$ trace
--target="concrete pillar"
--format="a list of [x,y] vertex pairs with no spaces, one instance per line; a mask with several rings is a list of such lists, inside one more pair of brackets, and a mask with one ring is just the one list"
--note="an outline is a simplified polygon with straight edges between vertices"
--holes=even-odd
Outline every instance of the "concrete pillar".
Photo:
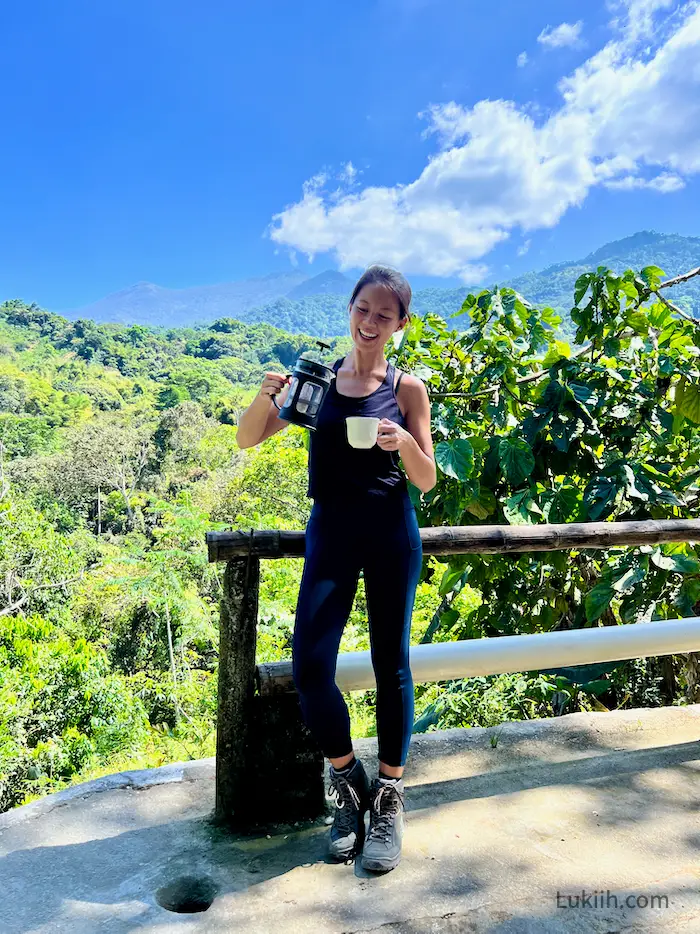
[[297,691],[256,695],[256,634],[260,565],[256,556],[228,560],[225,568],[220,614],[215,821],[243,833],[270,825],[317,818],[323,814],[326,806],[323,782],[325,757],[303,722]]
[[225,568],[220,613],[215,816],[217,822],[224,823],[234,828],[242,827],[247,821],[247,800],[251,784],[252,751],[250,742],[255,683],[256,631],[258,608],[259,572],[259,558],[249,556],[228,561]]

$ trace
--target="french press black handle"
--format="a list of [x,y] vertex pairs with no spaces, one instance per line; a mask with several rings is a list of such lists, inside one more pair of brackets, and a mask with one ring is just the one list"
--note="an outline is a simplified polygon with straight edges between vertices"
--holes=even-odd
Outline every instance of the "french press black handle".
[[[276,400],[275,394],[274,396],[273,394],[272,399],[273,403],[278,410],[278,411],[282,411]],[[288,380],[290,378],[294,375],[289,373],[285,375]]]

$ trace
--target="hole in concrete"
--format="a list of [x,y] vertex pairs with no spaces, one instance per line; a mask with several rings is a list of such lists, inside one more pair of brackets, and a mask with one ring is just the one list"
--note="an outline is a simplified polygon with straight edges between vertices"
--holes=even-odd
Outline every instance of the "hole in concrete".
[[160,888],[156,893],[156,900],[160,906],[170,911],[178,913],[194,913],[206,911],[212,904],[217,893],[217,888],[211,880],[205,877],[183,876]]

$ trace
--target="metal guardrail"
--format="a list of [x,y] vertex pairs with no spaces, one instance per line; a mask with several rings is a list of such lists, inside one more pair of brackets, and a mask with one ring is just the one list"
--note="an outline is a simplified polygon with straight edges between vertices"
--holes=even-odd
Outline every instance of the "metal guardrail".
[[[414,683],[449,680],[511,672],[533,671],[576,666],[644,657],[694,652],[700,652],[700,617],[641,622],[631,625],[613,626],[444,642],[411,646],[409,650],[411,672]],[[347,692],[375,689],[376,683],[369,650],[338,654],[335,682],[341,691]],[[258,664],[257,688],[260,694],[277,694],[294,691],[291,662]]]

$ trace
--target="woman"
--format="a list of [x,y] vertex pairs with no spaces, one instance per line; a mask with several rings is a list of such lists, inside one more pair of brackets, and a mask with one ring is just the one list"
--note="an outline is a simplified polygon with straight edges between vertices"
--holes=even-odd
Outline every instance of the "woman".
[[[330,762],[330,795],[336,799],[336,810],[329,841],[329,855],[345,860],[362,852],[362,868],[381,871],[394,868],[399,863],[404,825],[405,791],[402,777],[413,726],[414,696],[409,657],[411,615],[422,562],[420,533],[404,473],[424,493],[435,485],[436,473],[430,429],[430,407],[425,384],[414,376],[396,372],[383,353],[393,334],[410,323],[411,288],[403,275],[388,267],[370,266],[355,285],[349,304],[349,325],[354,348],[334,364],[335,377],[318,415],[317,426],[310,439],[308,495],[315,500],[306,530],[306,549],[293,638],[293,676],[304,720]],[[372,660],[377,686],[376,701],[379,771],[371,786],[361,761],[354,756],[347,705],[334,681],[339,644],[354,601],[360,570],[364,573]],[[240,418],[237,439],[241,448],[257,444],[289,425],[278,417],[271,398],[278,394],[281,408],[288,392],[285,376],[267,372],[257,398]],[[355,449],[347,443],[345,418],[355,415],[380,417],[376,446],[370,449]],[[370,827],[365,838],[364,814],[370,808]]]

